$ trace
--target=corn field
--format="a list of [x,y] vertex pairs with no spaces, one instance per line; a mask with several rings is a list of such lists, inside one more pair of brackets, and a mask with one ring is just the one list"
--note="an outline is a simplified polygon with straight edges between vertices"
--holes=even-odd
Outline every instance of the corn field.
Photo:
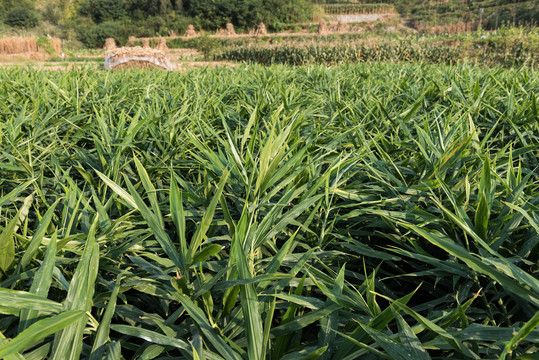
[[252,62],[267,65],[276,64],[299,65],[316,64],[316,63],[333,65],[338,64],[373,61],[405,61],[428,62],[447,64],[455,63],[460,60],[461,54],[458,49],[441,46],[425,46],[402,42],[400,43],[390,43],[374,45],[339,43],[332,45],[317,44],[299,45],[280,44],[276,46],[241,46],[226,48],[215,56],[219,60],[226,60]]
[[0,358],[11,359],[401,359],[531,359],[539,346],[539,169],[538,72],[532,69],[489,69],[476,66],[372,63],[329,68],[245,65],[232,68],[202,68],[186,72],[85,70],[70,72],[49,72],[24,69],[0,69]]
[[501,43],[497,41],[481,40],[476,42],[444,44],[431,44],[421,38],[417,42],[407,41],[388,41],[377,44],[369,44],[364,41],[348,42],[343,40],[327,41],[316,39],[309,42],[296,42],[288,41],[271,46],[260,44],[230,45],[216,51],[215,59],[224,60],[257,63],[266,65],[277,64],[297,65],[320,64],[334,65],[339,64],[376,61],[407,62],[420,62],[442,64],[455,64],[459,62],[466,62],[492,66],[500,65],[505,67],[524,66],[533,68],[537,66],[539,59],[537,51],[537,44],[531,44],[521,41],[517,41],[511,44]]

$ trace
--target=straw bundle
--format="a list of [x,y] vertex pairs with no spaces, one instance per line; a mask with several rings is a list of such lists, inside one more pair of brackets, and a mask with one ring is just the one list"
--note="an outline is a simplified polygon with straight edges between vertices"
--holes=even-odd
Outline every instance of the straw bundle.
[[157,47],[156,48],[156,49],[164,52],[169,50],[167,45],[166,40],[165,38],[159,38]]
[[114,38],[107,38],[105,41],[104,49],[107,50],[112,50],[117,48],[116,42]]
[[193,25],[191,24],[189,24],[186,31],[185,36],[186,37],[194,37],[198,35]]
[[267,35],[267,30],[265,24],[261,22],[257,27],[255,34],[255,35],[259,36],[263,36]]
[[[38,41],[34,38],[26,38],[15,37],[11,38],[6,38],[0,39],[0,54],[5,54],[9,55],[14,54],[25,54],[42,52],[47,52],[48,49],[44,49],[38,45]],[[53,52],[57,53],[61,51],[61,40],[56,38],[48,38],[49,45],[48,48]]]

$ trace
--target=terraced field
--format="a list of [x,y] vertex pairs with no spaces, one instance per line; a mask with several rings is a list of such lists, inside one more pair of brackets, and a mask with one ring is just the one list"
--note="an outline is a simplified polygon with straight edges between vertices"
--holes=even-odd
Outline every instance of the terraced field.
[[9,69],[0,71],[0,358],[13,359],[154,359],[406,359],[473,358],[530,359],[539,348],[539,212],[539,128],[537,96],[539,81],[537,70],[415,64],[367,63],[334,67],[317,66],[299,67],[244,65],[233,68],[203,68],[185,72],[84,70],[60,72]]

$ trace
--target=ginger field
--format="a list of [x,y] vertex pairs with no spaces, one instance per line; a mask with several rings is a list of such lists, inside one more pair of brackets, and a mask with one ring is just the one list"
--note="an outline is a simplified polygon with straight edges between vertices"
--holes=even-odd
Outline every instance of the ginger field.
[[11,68],[0,70],[0,358],[11,359],[370,359],[532,359],[539,349],[539,159],[538,71],[530,68],[490,68],[468,65],[363,63],[336,67],[316,65],[302,67],[243,65],[232,68],[199,68],[187,72],[82,70],[53,72]]

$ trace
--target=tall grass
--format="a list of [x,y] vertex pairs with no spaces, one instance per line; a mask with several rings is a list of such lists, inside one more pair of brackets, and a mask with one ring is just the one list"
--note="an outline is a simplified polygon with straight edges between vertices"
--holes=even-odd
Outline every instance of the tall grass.
[[538,74],[534,70],[400,64],[363,64],[330,68],[318,66],[302,68],[243,66],[232,69],[197,69],[188,73],[142,72],[42,72],[26,70],[0,71],[0,358],[141,358],[253,359],[460,358],[527,358],[539,347],[538,221],[539,191],[539,128],[537,105]]

